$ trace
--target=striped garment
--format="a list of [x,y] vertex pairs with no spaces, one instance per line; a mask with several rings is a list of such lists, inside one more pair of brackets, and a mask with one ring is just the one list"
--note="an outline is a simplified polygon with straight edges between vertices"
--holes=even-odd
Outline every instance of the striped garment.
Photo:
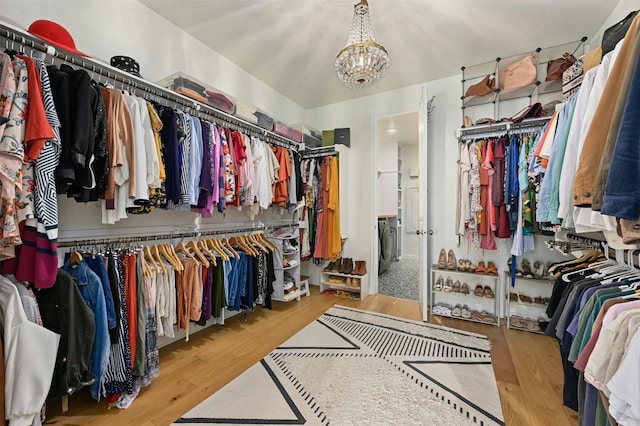
[[190,116],[183,112],[178,110],[177,112],[179,117],[179,129],[178,133],[179,137],[179,145],[181,165],[180,176],[180,189],[181,195],[179,208],[185,204],[190,208],[189,199],[189,162],[190,156],[192,124]]
[[114,296],[120,298],[121,320],[119,324],[117,340],[111,342],[108,366],[104,378],[104,392],[105,396],[119,394],[125,392],[129,393],[133,392],[133,386],[131,366],[131,354],[128,339],[124,336],[128,336],[127,307],[124,293],[123,266],[119,256],[110,255],[108,257],[109,268],[114,268],[117,276],[119,294]]
[[58,210],[55,177],[55,171],[58,165],[61,151],[60,123],[55,106],[48,73],[44,61],[35,57],[34,61],[39,70],[43,100],[47,119],[55,135],[55,139],[47,140],[35,163],[35,186],[34,197],[36,218],[40,224],[44,225],[49,240],[57,240],[58,232]]

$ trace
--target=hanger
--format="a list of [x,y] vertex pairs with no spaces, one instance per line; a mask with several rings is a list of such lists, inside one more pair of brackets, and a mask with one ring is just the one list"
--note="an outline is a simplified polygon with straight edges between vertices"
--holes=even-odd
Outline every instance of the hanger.
[[152,254],[149,246],[144,244],[143,248],[145,259],[148,263],[150,263],[152,271],[161,272],[160,269],[156,263]]
[[195,261],[198,261],[191,253],[184,244],[183,242],[180,242],[174,249],[176,253],[181,253],[185,255],[188,258]]
[[212,238],[204,242],[207,246],[216,252],[224,261],[228,261],[229,257],[225,250],[219,245],[219,241],[215,239]]
[[[590,270],[594,270],[602,266],[619,266],[619,263],[616,261],[607,257],[605,260],[592,263],[587,266],[587,267],[565,273],[562,276],[563,281],[568,282],[570,281],[570,277]],[[605,247],[605,253],[608,253],[608,247]],[[600,270],[599,273],[603,273],[603,270]]]
[[197,259],[204,267],[208,268],[210,265],[209,261],[207,259],[198,247],[194,240],[190,240],[186,245],[186,248],[192,250],[195,255]]
[[253,242],[253,244],[259,247],[261,251],[263,251],[265,253],[269,252],[270,250],[264,245],[263,244],[257,236],[256,234],[252,234],[248,236],[249,240]]
[[154,245],[153,248],[152,252],[155,256],[155,260],[157,260],[159,267],[160,268],[162,273],[166,275],[168,274],[168,272],[163,262],[157,245]]
[[232,246],[230,242],[227,238],[222,238],[224,239],[220,240],[221,244],[231,253],[231,255],[237,259],[241,258],[240,257],[240,256],[235,250]]
[[196,241],[196,245],[198,245],[203,254],[210,259],[214,266],[218,265],[217,264],[216,258],[215,254],[210,251],[206,244],[203,240]]
[[172,266],[174,270],[178,271],[182,271],[183,267],[181,263],[174,255],[173,248],[170,244],[163,243],[158,246],[159,251],[162,255]]
[[262,233],[258,234],[260,239],[269,247],[270,247],[272,252],[273,252],[278,250],[278,247],[270,240],[268,238],[264,232],[260,232]]
[[80,251],[76,250],[71,253],[69,259],[69,265],[72,266],[76,266],[80,264],[83,260],[83,257]]

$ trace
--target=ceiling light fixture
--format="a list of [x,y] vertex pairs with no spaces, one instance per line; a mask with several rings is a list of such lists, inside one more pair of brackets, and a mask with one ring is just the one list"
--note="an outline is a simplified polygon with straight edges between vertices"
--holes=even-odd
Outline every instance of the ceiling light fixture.
[[345,47],[338,52],[334,67],[340,81],[346,86],[352,89],[368,87],[384,76],[389,64],[389,55],[385,48],[374,39],[367,0],[362,0],[354,6],[354,14],[348,39]]

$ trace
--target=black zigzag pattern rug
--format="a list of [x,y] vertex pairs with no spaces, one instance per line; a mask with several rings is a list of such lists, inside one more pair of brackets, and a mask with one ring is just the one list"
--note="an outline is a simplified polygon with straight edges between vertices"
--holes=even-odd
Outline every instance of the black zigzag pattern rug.
[[219,391],[177,420],[174,424],[259,425],[439,425],[504,425],[498,391],[491,363],[489,341],[483,336],[351,308],[335,306]]

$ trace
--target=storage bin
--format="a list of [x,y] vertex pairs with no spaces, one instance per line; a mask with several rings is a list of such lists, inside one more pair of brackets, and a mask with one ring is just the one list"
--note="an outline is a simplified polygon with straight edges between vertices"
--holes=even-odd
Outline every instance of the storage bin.
[[157,84],[193,99],[211,106],[224,112],[231,114],[235,112],[236,101],[233,97],[198,80],[182,72],[177,72],[159,81]]
[[274,129],[275,132],[291,139],[298,142],[302,142],[302,132],[299,130],[285,124],[279,121],[276,121]]
[[302,133],[302,142],[308,147],[316,148],[322,146],[322,132],[319,131],[307,125],[301,124],[296,124],[292,126],[298,130]]
[[243,101],[237,101],[236,107],[236,111],[235,115],[240,118],[268,130],[273,130],[274,126],[274,119],[270,115],[254,106],[247,103]]

